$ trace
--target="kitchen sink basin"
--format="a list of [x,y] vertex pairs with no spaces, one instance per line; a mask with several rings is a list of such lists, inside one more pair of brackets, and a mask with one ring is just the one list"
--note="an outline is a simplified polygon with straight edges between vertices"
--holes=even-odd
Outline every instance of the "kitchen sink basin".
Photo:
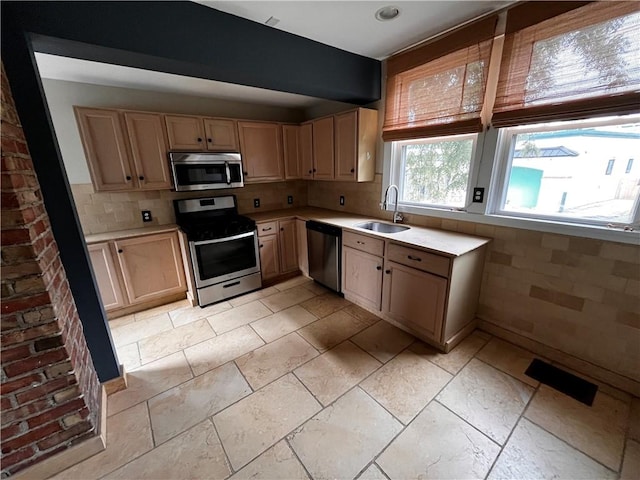
[[381,222],[366,222],[359,224],[355,225],[355,227],[361,228],[381,233],[388,233],[386,234],[397,233],[408,229],[411,227],[394,224],[390,224]]

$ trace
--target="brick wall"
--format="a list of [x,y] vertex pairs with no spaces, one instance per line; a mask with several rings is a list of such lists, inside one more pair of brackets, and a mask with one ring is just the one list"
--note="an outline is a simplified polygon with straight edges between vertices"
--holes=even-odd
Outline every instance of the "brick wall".
[[84,338],[81,324],[42,200],[39,186],[4,71],[2,66],[1,89],[1,292],[1,429],[2,478],[12,474],[95,435],[99,415],[101,388]]
[[[478,311],[478,316],[483,320],[636,381],[640,381],[640,246],[619,243],[468,222],[413,215],[406,215],[407,221],[412,224],[492,238],[486,261]],[[342,209],[336,206],[339,195],[345,195],[345,211],[391,220],[391,213],[379,211],[381,185],[378,174],[373,184],[346,184],[335,182],[309,182],[308,205],[338,210]]]

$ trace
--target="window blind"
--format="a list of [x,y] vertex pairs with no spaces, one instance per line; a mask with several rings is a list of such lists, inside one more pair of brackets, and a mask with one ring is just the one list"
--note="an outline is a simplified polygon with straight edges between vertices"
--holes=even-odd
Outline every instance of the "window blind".
[[[572,120],[596,116],[630,113],[640,111],[640,5],[636,2],[593,2],[543,20],[532,25],[522,21],[523,15],[518,7],[509,10],[507,16],[507,28],[492,119],[493,127],[512,126],[547,121]],[[526,6],[539,11],[545,7],[532,2]]]
[[391,57],[387,65],[387,87],[383,136],[384,141],[395,141],[454,134],[474,133],[482,130],[480,115],[483,105],[490,56],[497,16],[491,16],[435,41]]

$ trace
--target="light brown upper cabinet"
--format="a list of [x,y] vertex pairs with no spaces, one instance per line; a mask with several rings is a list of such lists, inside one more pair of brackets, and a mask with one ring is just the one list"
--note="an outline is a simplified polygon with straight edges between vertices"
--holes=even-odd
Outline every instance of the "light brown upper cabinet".
[[300,125],[299,136],[299,149],[301,173],[301,178],[310,180],[313,179],[313,140],[312,142],[313,135],[312,131],[313,127],[312,123],[307,123]]
[[218,151],[235,152],[239,151],[236,121],[231,119],[211,118],[196,116],[174,115],[165,115],[165,119],[170,150]]
[[284,179],[282,134],[282,128],[280,124],[268,122],[250,122],[238,121],[238,129],[246,183],[251,183],[275,181],[280,181]]
[[117,110],[74,107],[75,113],[93,184],[96,191],[151,190],[171,189],[171,182],[166,154],[167,144],[161,114],[138,112],[122,112]]
[[282,125],[283,142],[285,180],[298,179],[302,177],[301,172],[300,137],[300,126],[296,125]]
[[313,166],[313,178],[317,180],[334,180],[334,118],[332,116],[312,121]]
[[133,163],[136,174],[138,187],[145,190],[171,189],[171,180],[167,158],[167,142],[161,114],[134,112],[125,112],[124,117],[131,149]]
[[375,162],[377,119],[377,111],[363,108],[334,116],[335,144],[335,180],[346,181],[373,181],[375,173]]

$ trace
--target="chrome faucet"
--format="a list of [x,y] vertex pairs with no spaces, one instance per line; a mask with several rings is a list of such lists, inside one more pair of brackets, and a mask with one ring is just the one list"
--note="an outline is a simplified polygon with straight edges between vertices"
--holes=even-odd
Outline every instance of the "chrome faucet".
[[387,210],[387,206],[389,191],[391,188],[395,189],[396,195],[395,201],[395,205],[393,217],[393,222],[396,223],[396,222],[401,223],[404,218],[402,213],[398,212],[398,202],[399,190],[397,186],[391,183],[387,188],[385,192],[384,200],[381,205],[382,210]]

